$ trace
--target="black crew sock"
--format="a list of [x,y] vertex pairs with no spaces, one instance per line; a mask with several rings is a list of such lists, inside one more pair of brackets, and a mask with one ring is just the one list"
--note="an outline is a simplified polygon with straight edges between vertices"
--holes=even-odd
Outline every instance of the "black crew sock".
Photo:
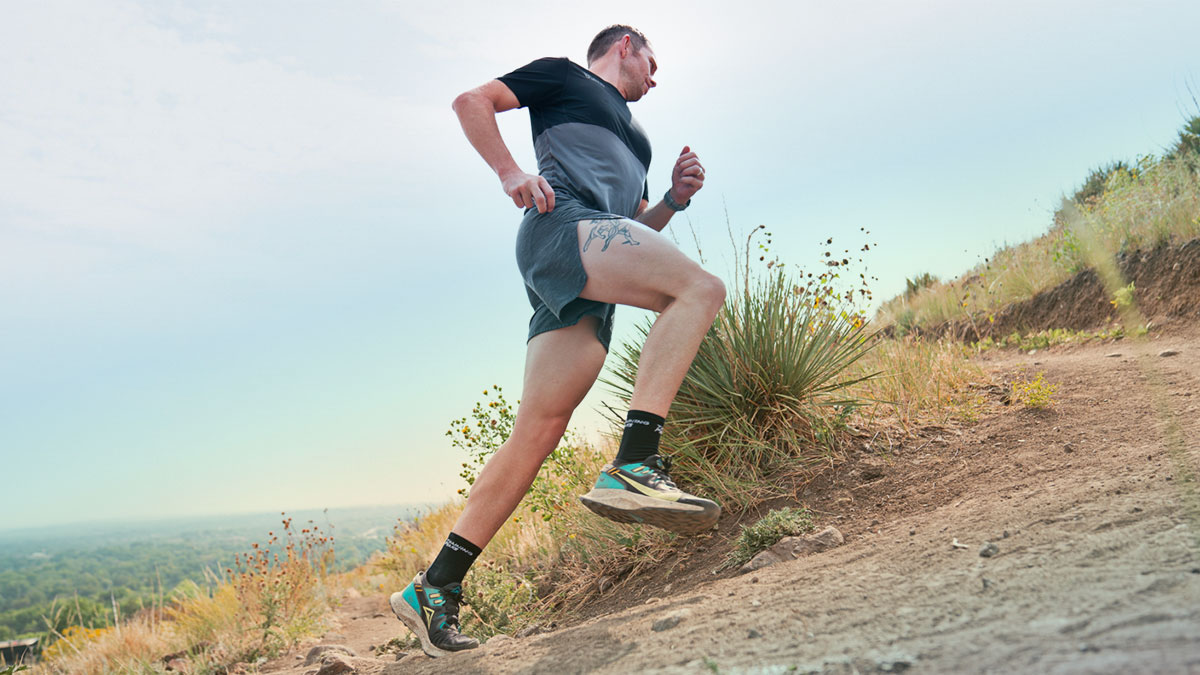
[[617,456],[613,464],[618,466],[636,462],[642,462],[649,457],[657,453],[665,419],[648,411],[630,410],[628,414],[623,434]]
[[426,580],[430,585],[441,588],[453,583],[461,583],[470,567],[482,550],[477,546],[461,536],[451,532],[437,557],[426,572]]

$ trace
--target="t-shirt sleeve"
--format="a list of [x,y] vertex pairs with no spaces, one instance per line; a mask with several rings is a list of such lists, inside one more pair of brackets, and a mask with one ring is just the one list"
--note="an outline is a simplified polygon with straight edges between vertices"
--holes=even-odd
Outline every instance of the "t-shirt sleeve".
[[564,58],[542,58],[498,78],[503,83],[513,92],[522,107],[536,106],[557,96],[562,92],[568,61]]

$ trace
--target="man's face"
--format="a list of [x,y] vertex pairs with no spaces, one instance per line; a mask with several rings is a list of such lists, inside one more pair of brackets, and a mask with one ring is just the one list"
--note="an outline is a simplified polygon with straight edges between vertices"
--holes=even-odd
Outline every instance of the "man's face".
[[622,92],[626,100],[631,102],[639,100],[652,88],[656,86],[653,76],[657,69],[656,59],[652,49],[648,45],[637,51],[631,51],[627,57],[622,60]]

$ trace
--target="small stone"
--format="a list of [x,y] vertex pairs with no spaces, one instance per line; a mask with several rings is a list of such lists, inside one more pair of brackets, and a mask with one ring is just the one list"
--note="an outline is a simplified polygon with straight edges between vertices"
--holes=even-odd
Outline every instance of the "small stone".
[[911,529],[909,532],[910,537],[911,536],[913,536],[916,534],[916,530],[915,529]]
[[1114,352],[1106,355],[1106,358],[1119,358],[1123,355],[1122,354],[1118,352]]
[[981,577],[982,586],[984,590],[988,589],[992,584],[991,580],[985,577]]
[[907,671],[911,666],[910,661],[902,660],[886,661],[880,661],[878,664],[878,669],[882,672],[893,672],[897,673]]
[[1074,447],[1072,443],[1068,442],[1063,444],[1063,451],[1069,453],[1074,452]]
[[1169,357],[1177,355],[1180,353],[1178,350],[1171,349],[1167,349],[1162,351],[1157,355],[1160,357]]
[[304,665],[311,665],[315,664],[322,659],[325,654],[340,654],[351,657],[358,656],[353,650],[343,645],[319,645],[311,648],[307,654]]
[[1007,529],[1002,532],[1002,539],[1006,539],[1010,537],[1010,533]]
[[681,622],[682,618],[677,615],[673,615],[655,621],[652,626],[652,630],[656,632],[660,632],[668,630],[675,627]]
[[759,582],[759,578],[756,576],[754,577],[752,577],[750,581],[753,585],[753,583],[757,583]]
[[1100,650],[1099,647],[1089,644],[1085,643],[1079,647],[1079,652],[1097,652]]
[[522,629],[515,634],[515,638],[526,638],[544,632],[543,627],[539,624],[534,624]]
[[296,660],[302,660],[305,658],[304,655],[298,654],[296,654],[295,657]]
[[881,458],[873,456],[867,456],[859,460],[858,466],[858,470],[862,480],[867,481],[874,480],[882,477],[886,474],[888,467],[887,461]]
[[757,630],[752,628],[748,632],[747,639],[755,639],[763,637],[761,633]]
[[321,668],[317,671],[317,675],[341,675],[345,673],[354,673],[356,670],[349,657],[338,653],[327,653],[321,657]]
[[1192,568],[1189,573],[1200,575],[1200,567],[1195,567],[1197,568]]
[[999,552],[998,546],[990,542],[985,542],[978,554],[982,557],[989,558],[995,555]]
[[750,605],[751,603],[751,606],[757,607],[762,605],[761,601],[757,599],[752,599]]

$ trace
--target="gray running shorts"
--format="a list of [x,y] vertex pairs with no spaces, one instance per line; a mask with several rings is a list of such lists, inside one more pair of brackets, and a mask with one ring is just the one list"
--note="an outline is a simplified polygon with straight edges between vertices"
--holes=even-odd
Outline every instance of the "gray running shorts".
[[597,337],[607,352],[611,340],[615,305],[579,298],[587,280],[579,249],[577,227],[579,221],[587,219],[620,220],[621,216],[588,208],[574,200],[556,195],[556,204],[553,212],[542,214],[535,209],[528,210],[521,223],[516,240],[516,257],[534,313],[529,325],[528,339],[545,332],[575,325],[586,315],[599,318]]

